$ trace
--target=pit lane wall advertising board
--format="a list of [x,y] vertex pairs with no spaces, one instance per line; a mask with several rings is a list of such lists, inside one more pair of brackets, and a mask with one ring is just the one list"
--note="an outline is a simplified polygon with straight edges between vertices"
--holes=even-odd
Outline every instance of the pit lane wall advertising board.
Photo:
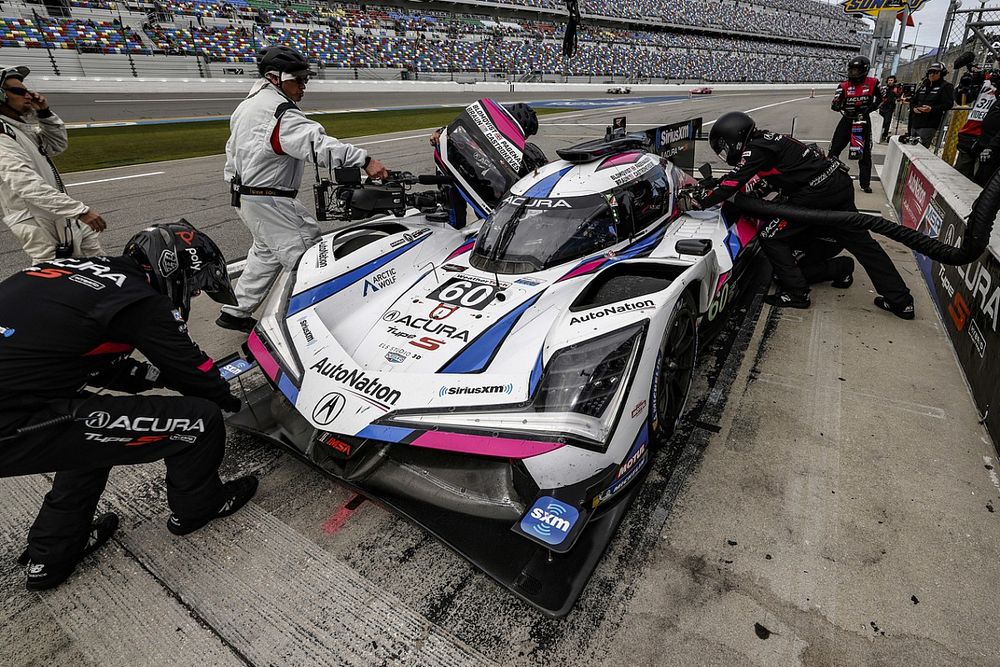
[[[977,261],[965,266],[940,265],[917,252],[916,258],[954,348],[978,409],[994,442],[1000,442],[1000,343],[1000,240],[996,228],[987,252]],[[902,145],[894,137],[883,171],[883,183],[902,224],[950,244],[956,244],[962,238],[971,206],[981,190],[923,147]]]

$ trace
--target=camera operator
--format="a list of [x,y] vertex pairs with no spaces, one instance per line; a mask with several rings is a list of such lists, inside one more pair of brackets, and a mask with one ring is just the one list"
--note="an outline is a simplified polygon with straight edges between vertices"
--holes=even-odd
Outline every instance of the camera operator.
[[945,80],[948,70],[942,62],[934,62],[928,67],[926,76],[916,89],[910,101],[909,135],[917,137],[923,146],[928,147],[941,124],[944,115],[954,104],[954,86]]
[[274,279],[282,267],[292,268],[304,252],[318,240],[320,233],[317,221],[296,198],[301,182],[306,161],[313,159],[322,167],[360,167],[372,178],[383,179],[389,173],[380,161],[371,158],[366,151],[328,136],[320,123],[308,119],[296,104],[303,98],[309,78],[313,73],[305,57],[295,49],[278,45],[262,50],[257,61],[261,78],[230,118],[231,134],[226,147],[225,179],[231,184],[232,204],[255,239],[236,289],[239,306],[225,306],[215,323],[220,327],[249,333],[257,322],[251,315],[265,298]]
[[879,106],[878,111],[883,121],[880,143],[887,143],[891,130],[892,118],[896,109],[897,99],[902,95],[902,89],[897,83],[896,77],[893,74],[887,77],[885,85],[882,88],[882,100]]
[[962,75],[956,95],[962,103],[976,93],[976,98],[965,123],[959,131],[955,169],[971,180],[986,182],[980,176],[980,172],[992,174],[996,167],[990,167],[996,147],[990,148],[991,141],[1000,129],[1000,117],[990,113],[993,109],[997,91],[995,81],[1000,80],[1000,52],[995,57],[994,68],[987,70],[971,65],[975,56],[973,52],[967,52],[954,61],[956,68],[967,67],[967,71]]
[[0,67],[0,208],[4,221],[21,244],[33,264],[59,257],[104,255],[96,234],[107,228],[104,219],[86,205],[68,196],[58,172],[50,157],[64,152],[68,145],[67,131],[61,119],[52,112],[45,97],[26,88],[23,82],[31,71],[25,66]]
[[850,142],[854,123],[863,121],[863,145],[859,163],[859,184],[864,192],[871,193],[872,145],[870,113],[879,108],[882,101],[882,91],[877,78],[867,76],[870,69],[870,60],[863,56],[858,56],[847,62],[848,79],[840,83],[831,106],[834,111],[839,111],[843,115],[836,128],[830,144],[830,156],[836,159]]

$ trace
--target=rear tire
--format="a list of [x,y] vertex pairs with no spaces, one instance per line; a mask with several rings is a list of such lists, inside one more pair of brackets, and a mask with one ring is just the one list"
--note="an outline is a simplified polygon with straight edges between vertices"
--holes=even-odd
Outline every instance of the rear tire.
[[693,299],[689,293],[685,293],[675,304],[660,344],[657,367],[654,371],[655,390],[651,393],[655,396],[653,434],[652,442],[657,446],[665,444],[674,433],[684,411],[693,377],[698,348],[697,314]]

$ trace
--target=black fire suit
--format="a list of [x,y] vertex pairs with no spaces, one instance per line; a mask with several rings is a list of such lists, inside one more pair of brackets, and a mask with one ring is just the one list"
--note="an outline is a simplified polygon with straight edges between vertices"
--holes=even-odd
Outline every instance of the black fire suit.
[[[757,130],[752,134],[745,147],[740,161],[699,204],[706,208],[726,200],[742,190],[755,178],[764,178],[787,198],[787,204],[819,210],[855,211],[853,182],[837,159],[824,157],[819,151],[785,135]],[[774,272],[784,289],[794,294],[808,294],[809,282],[795,260],[796,236],[806,233],[835,239],[862,264],[871,279],[876,290],[890,305],[903,307],[912,303],[912,297],[905,283],[884,250],[867,231],[848,228],[808,225],[782,220],[775,220],[763,225],[758,235],[763,250],[770,260]]]
[[901,87],[897,84],[891,85],[887,84],[882,87],[882,100],[879,106],[878,111],[883,120],[881,139],[882,142],[887,142],[891,133],[892,117],[895,112],[897,104],[897,100],[901,93]]
[[[0,283],[0,477],[55,472],[54,482],[28,535],[28,553],[33,563],[61,564],[76,560],[84,548],[94,513],[112,465],[143,463],[166,459],[168,504],[179,519],[197,520],[216,513],[224,500],[218,469],[224,453],[225,429],[219,405],[233,411],[240,406],[212,362],[189,338],[185,324],[168,299],[153,289],[136,263],[127,257],[54,260],[31,267]],[[87,384],[134,393],[158,386],[168,387],[189,396],[110,396],[86,391]],[[143,353],[152,365],[128,358],[134,348]],[[29,427],[56,419],[58,423],[34,430]]]
[[[929,146],[935,133],[940,126],[945,113],[952,108],[954,101],[954,86],[942,78],[935,82],[925,78],[917,88],[910,100],[909,133],[918,136],[922,145]],[[914,110],[922,106],[931,106],[931,112],[917,114]]]
[[854,83],[849,80],[840,83],[831,106],[833,110],[843,114],[835,130],[830,147],[830,156],[838,159],[841,153],[850,143],[852,126],[857,119],[863,121],[863,151],[859,161],[859,185],[866,190],[870,187],[872,164],[872,143],[870,113],[878,108],[882,101],[882,91],[877,78],[867,76],[862,82]]

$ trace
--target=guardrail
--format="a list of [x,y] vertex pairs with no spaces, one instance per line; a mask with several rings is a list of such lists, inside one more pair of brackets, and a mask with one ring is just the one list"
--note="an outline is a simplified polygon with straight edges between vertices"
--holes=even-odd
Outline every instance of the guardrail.
[[[1000,335],[997,330],[1000,319],[1000,230],[995,228],[987,252],[977,261],[965,266],[942,265],[916,253],[917,262],[932,295],[984,423],[995,443],[1000,441],[1000,383],[996,379],[1000,374]],[[902,225],[921,231],[950,244],[962,237],[972,205],[982,189],[924,147],[901,144],[893,137],[882,169],[881,181]]]

